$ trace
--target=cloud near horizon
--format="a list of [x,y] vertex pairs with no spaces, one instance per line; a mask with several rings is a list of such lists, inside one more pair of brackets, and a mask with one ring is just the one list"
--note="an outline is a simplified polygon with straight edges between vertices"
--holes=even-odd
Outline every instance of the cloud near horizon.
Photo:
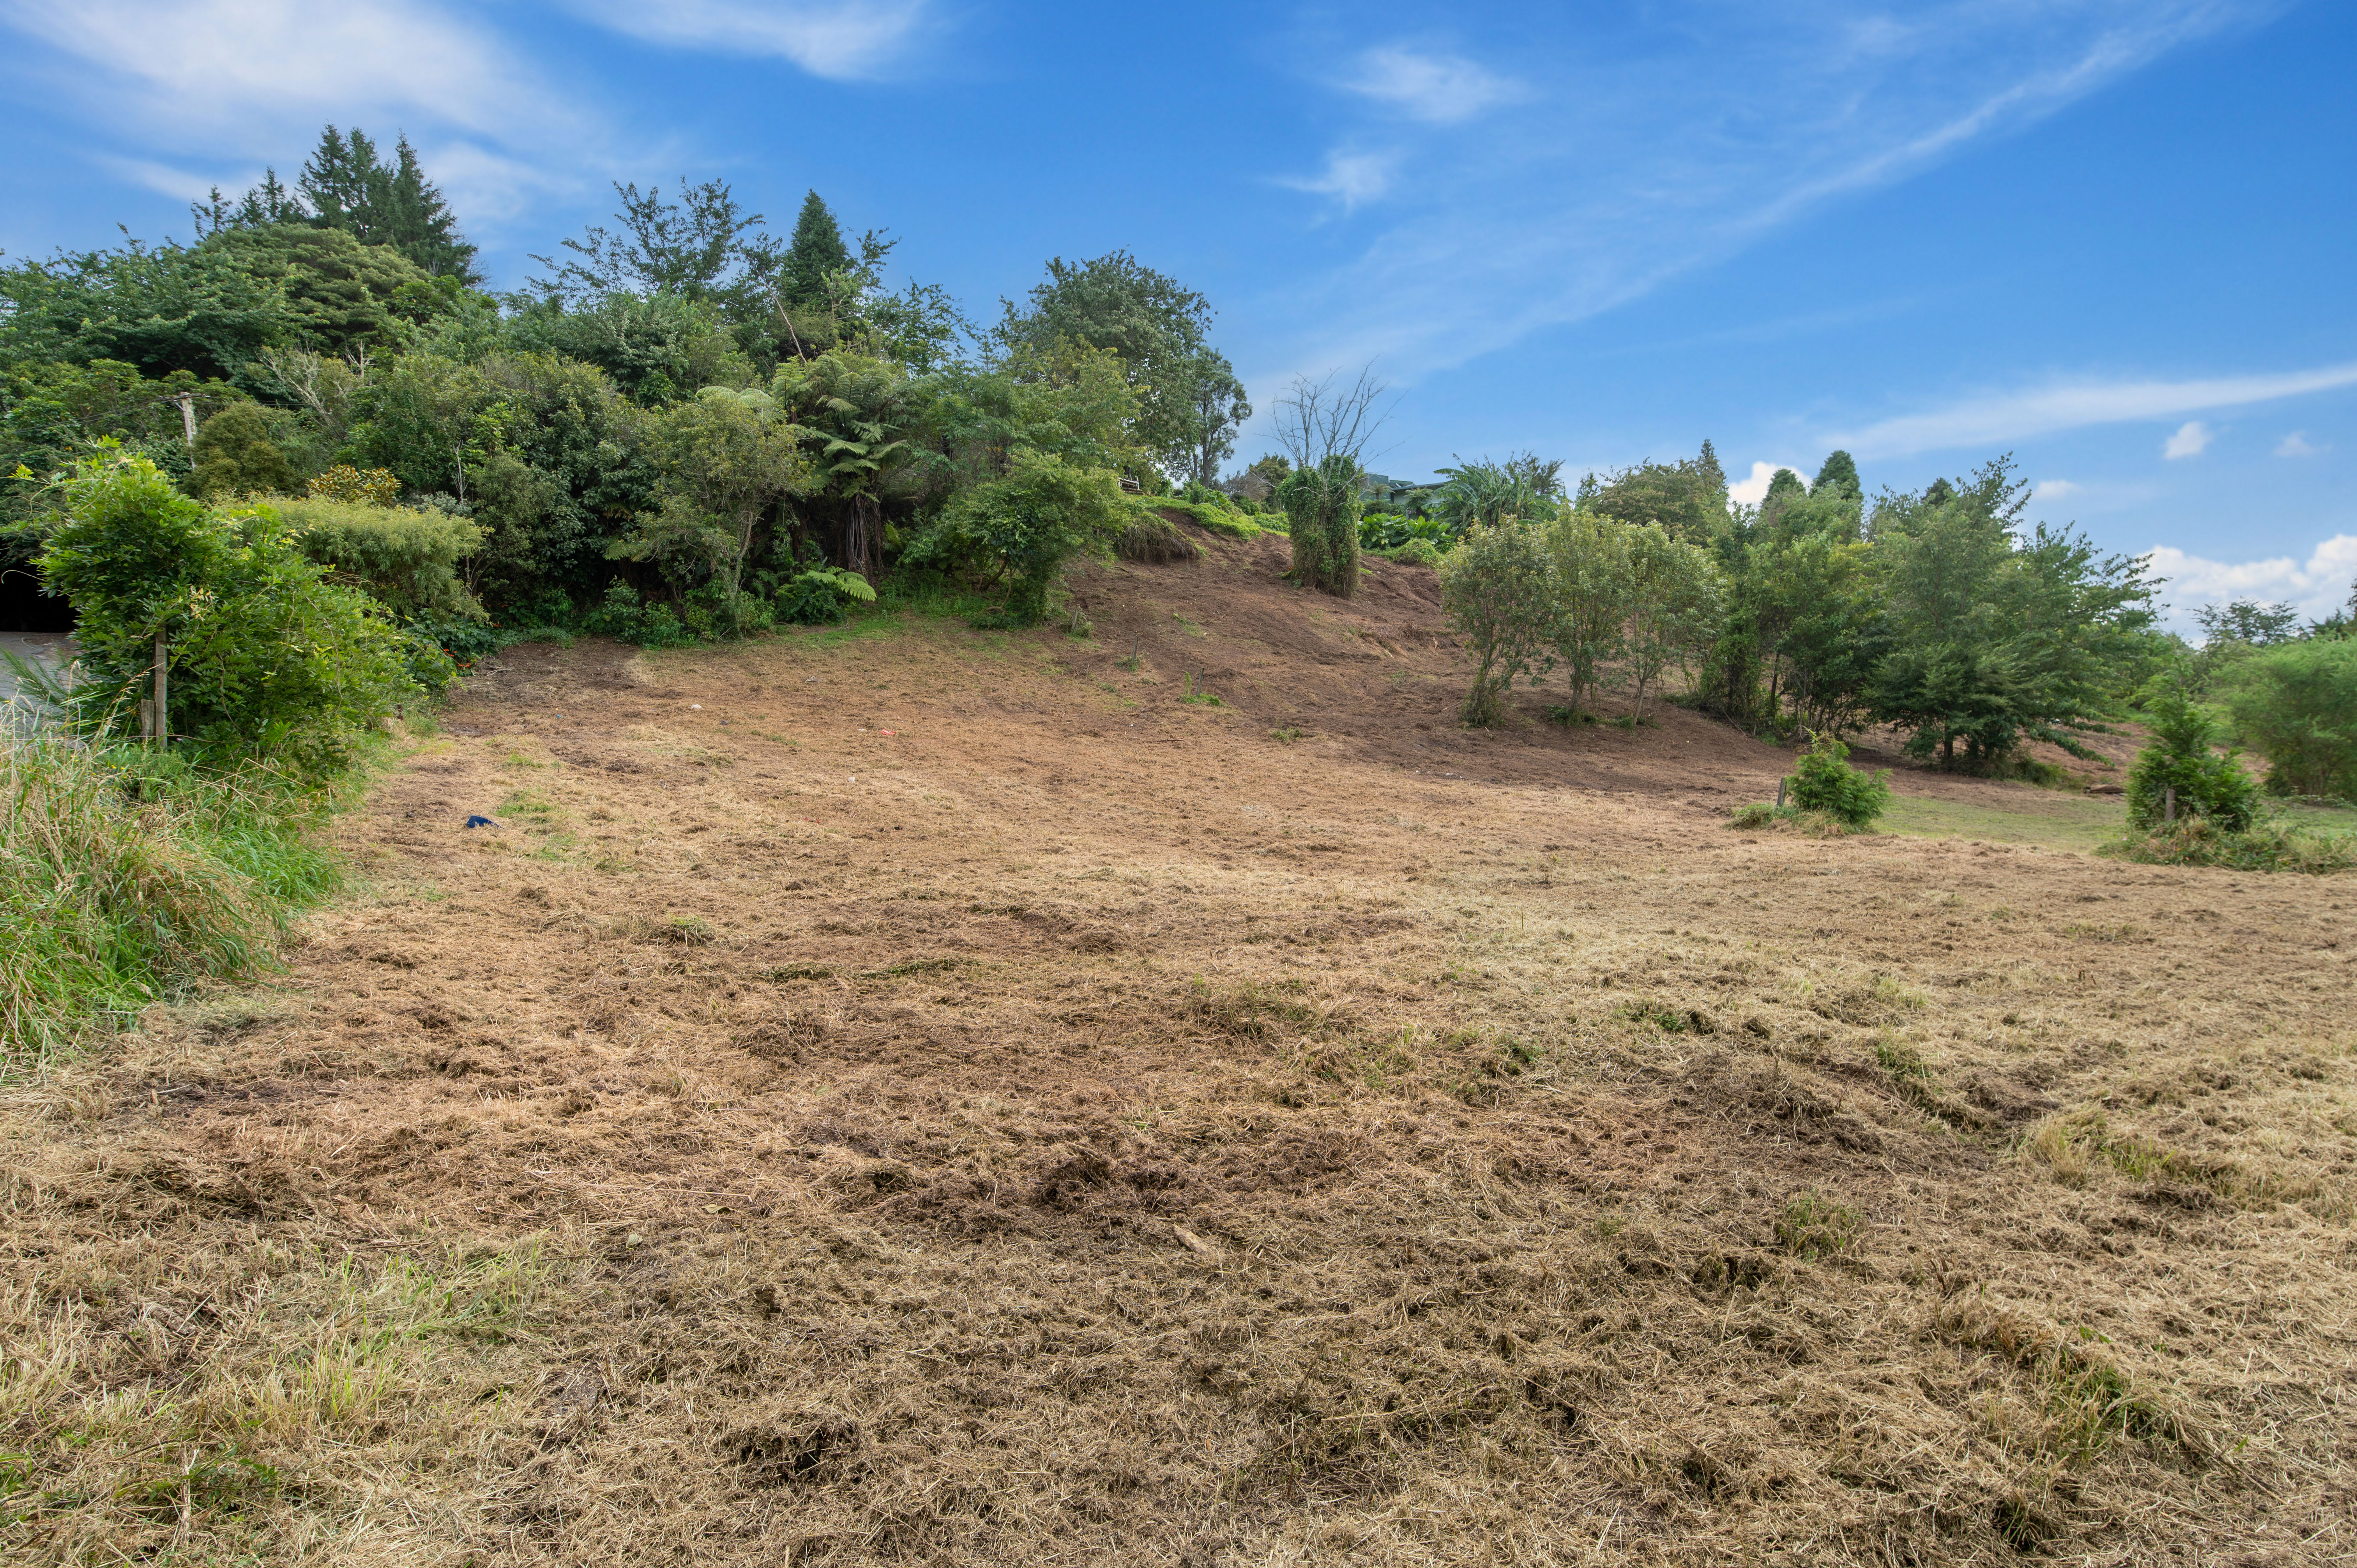
[[2143,555],[2156,575],[2168,580],[2162,593],[2170,608],[2164,620],[2180,631],[2191,626],[2193,607],[2247,598],[2290,604],[2305,619],[2319,619],[2349,605],[2352,588],[2357,588],[2357,535],[2340,533],[2317,544],[2304,562],[2287,556],[2238,564],[2216,561],[2169,546],[2157,547]]
[[[74,5],[0,0],[0,24],[73,61],[65,70],[36,57],[19,61],[22,74],[52,80],[56,98],[101,128],[87,156],[117,177],[158,193],[195,199],[215,184],[232,193],[309,150],[323,123],[364,128],[385,143],[404,131],[479,242],[544,198],[573,196],[662,157],[709,158],[671,146],[671,136],[626,148],[601,95],[550,80],[535,49],[494,24],[522,19],[442,0],[85,0]],[[874,77],[935,32],[929,0],[770,5],[752,0],[555,0],[558,10],[595,27],[646,42],[780,58],[817,77]]]
[[[1827,437],[1831,444],[1847,447],[1862,458],[1897,456],[1956,448],[1986,448],[2018,439],[2099,424],[2174,418],[2194,413],[2237,407],[2357,385],[2357,361],[2286,372],[2175,381],[2076,381],[1967,399],[1943,409],[1891,418]],[[2196,442],[2169,456],[2189,456],[2207,443],[2206,426],[2194,420],[2170,438],[2170,445]]]
[[[196,199],[215,183],[234,194],[264,170],[307,154],[324,123],[365,128],[386,145],[404,130],[479,237],[529,194],[578,189],[580,159],[605,142],[599,118],[557,91],[498,33],[428,0],[346,0],[329,6],[287,0],[181,0],[165,4],[94,0],[70,8],[0,0],[0,20],[86,66],[61,83],[61,91],[140,151],[131,155],[92,148],[93,163],[156,192]],[[566,167],[551,166],[548,151],[570,148]]]
[[1803,472],[1797,464],[1754,461],[1749,478],[1727,486],[1727,495],[1730,501],[1756,507],[1763,500],[1776,473],[1789,467],[1797,474]]

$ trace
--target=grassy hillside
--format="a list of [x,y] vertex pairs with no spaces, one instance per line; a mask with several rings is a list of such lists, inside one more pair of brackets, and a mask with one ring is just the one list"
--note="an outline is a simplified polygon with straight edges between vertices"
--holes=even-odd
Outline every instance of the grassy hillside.
[[2105,806],[2025,788],[1906,776],[1894,832],[1835,840],[1730,832],[1726,807],[1769,794],[1789,757],[1674,710],[1637,730],[1547,725],[1536,693],[1502,735],[1449,726],[1461,680],[1422,571],[1384,566],[1361,604],[1308,600],[1275,580],[1283,542],[1209,540],[1198,564],[1101,569],[1082,587],[1095,635],[987,632],[914,615],[714,651],[528,646],[502,653],[339,830],[361,890],[306,923],[285,988],[148,1012],[136,1032],[0,1100],[5,1202],[0,1545],[19,1561],[934,1563],[2146,1563],[2230,1552],[2291,1562],[2345,1530],[2344,1316],[2357,1148],[2350,883],[2118,864],[2080,852]]

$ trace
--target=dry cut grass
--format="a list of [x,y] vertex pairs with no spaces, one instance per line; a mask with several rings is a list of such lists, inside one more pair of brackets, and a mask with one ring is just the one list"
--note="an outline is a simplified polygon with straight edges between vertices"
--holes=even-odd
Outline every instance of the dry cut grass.
[[[1987,842],[1732,833],[1691,749],[1667,756],[1653,792],[1418,776],[1312,724],[1283,745],[1241,680],[1234,709],[1183,705],[1143,618],[1137,671],[1118,596],[1092,598],[1107,655],[945,632],[635,660],[613,650],[516,650],[377,793],[349,835],[371,891],[311,921],[285,997],[156,1012],[115,1050],[61,1066],[5,1104],[6,1554],[26,1562],[1252,1563],[2294,1562],[2349,1553],[2351,1183],[2357,1176],[2356,894],[2347,881],[2147,866]],[[527,791],[534,810],[468,834],[462,813]],[[1225,637],[1216,602],[1178,603],[1206,638]]]

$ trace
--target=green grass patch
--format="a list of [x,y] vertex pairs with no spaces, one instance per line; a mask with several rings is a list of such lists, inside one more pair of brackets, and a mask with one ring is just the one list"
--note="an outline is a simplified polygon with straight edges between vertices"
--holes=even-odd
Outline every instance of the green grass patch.
[[1857,1210],[1813,1192],[1797,1196],[1789,1201],[1772,1227],[1776,1243],[1795,1257],[1805,1261],[1838,1255],[1854,1246],[1862,1224]]
[[248,978],[274,967],[286,924],[296,911],[330,895],[340,884],[339,865],[317,831],[342,797],[339,789],[299,789],[274,774],[253,768],[227,776],[199,774],[178,757],[132,746],[83,748],[51,737],[1,740],[0,744],[0,1068],[16,1069],[205,978]]
[[2021,806],[1999,808],[1896,793],[1876,825],[1879,832],[1912,836],[1972,839],[2093,852],[2119,834],[2125,810],[2118,797],[2073,799],[2020,785]]
[[1145,514],[1173,512],[1184,515],[1206,529],[1230,538],[1249,539],[1266,532],[1263,518],[1248,515],[1211,502],[1189,502],[1172,497],[1141,497],[1132,499],[1131,505]]

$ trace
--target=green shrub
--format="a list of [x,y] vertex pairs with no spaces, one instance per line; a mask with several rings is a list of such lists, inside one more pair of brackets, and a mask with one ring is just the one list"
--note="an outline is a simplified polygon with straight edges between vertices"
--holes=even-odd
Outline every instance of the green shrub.
[[1428,540],[1410,539],[1407,542],[1373,552],[1384,558],[1404,564],[1437,567],[1446,559],[1440,549]]
[[2148,830],[2167,826],[2171,793],[2177,816],[2196,815],[2208,819],[2214,829],[2228,834],[2241,833],[2252,825],[2258,800],[2258,788],[2240,765],[2237,752],[2215,753],[2216,725],[2209,711],[2191,700],[2179,679],[2170,675],[2154,682],[2143,696],[2152,739],[2132,764],[2126,792],[2127,819],[2134,827]]
[[1888,807],[1891,793],[1887,769],[1871,775],[1848,765],[1848,748],[1833,735],[1819,732],[1796,766],[1792,780],[1792,800],[1803,811],[1820,811],[1853,829],[1867,829]]
[[267,419],[258,403],[240,401],[224,407],[204,423],[196,440],[190,487],[200,498],[223,499],[259,493],[280,493],[293,489],[295,471],[281,448],[272,440]]
[[845,619],[849,603],[875,603],[877,590],[860,575],[833,566],[820,565],[802,571],[782,584],[776,594],[777,618],[786,623],[806,625],[830,624]]
[[1437,558],[1454,546],[1459,532],[1453,524],[1437,518],[1411,518],[1393,513],[1376,512],[1362,516],[1357,525],[1361,549],[1401,560],[1400,551],[1413,551]]
[[1476,665],[1474,680],[1461,710],[1468,725],[1483,728],[1499,723],[1504,715],[1503,696],[1515,678],[1534,674],[1552,639],[1555,613],[1553,564],[1539,527],[1512,517],[1491,526],[1474,528],[1443,564],[1441,574],[1444,608],[1452,627],[1463,635]]
[[1359,467],[1353,458],[1337,456],[1329,457],[1316,467],[1291,471],[1277,486],[1274,497],[1286,510],[1292,549],[1292,575],[1298,585],[1348,598],[1356,596],[1361,552],[1357,521]]
[[86,747],[57,737],[0,738],[0,1068],[64,1045],[106,1015],[128,1015],[199,977],[244,977],[270,964],[287,916],[334,889],[337,865],[312,831],[328,802],[264,773],[225,778],[199,775],[178,756],[135,747]]
[[2222,703],[2240,736],[2266,757],[2269,767],[2266,787],[2270,793],[2357,799],[2357,639],[2320,639],[2287,643],[2255,653],[2237,665],[2223,684]]
[[1048,615],[1048,596],[1063,565],[1077,554],[1108,549],[1127,525],[1131,515],[1114,473],[1035,451],[1018,450],[1011,457],[1007,474],[959,493],[902,558],[909,565],[941,564],[963,557],[980,556],[1003,567],[1009,579],[1002,619],[1006,625],[1036,625]]
[[402,621],[480,618],[482,609],[459,575],[460,564],[482,545],[485,530],[468,520],[440,511],[315,497],[273,500],[264,504],[293,532],[296,543],[309,560],[356,580]]
[[381,507],[392,507],[397,501],[401,489],[399,478],[387,468],[374,467],[364,473],[349,464],[336,464],[310,479],[307,487],[307,498],[314,500],[361,503]]
[[2212,818],[2190,815],[2151,832],[2131,833],[2099,852],[2138,863],[2320,875],[2357,868],[2357,832],[2314,827],[2277,819],[2261,820],[2244,832],[2226,831]]
[[101,736],[124,735],[149,685],[158,634],[167,647],[170,725],[212,767],[260,757],[314,779],[348,766],[359,737],[419,687],[406,668],[417,651],[365,594],[329,583],[269,510],[219,514],[187,498],[148,459],[111,454],[85,461],[62,487],[62,513],[48,532],[38,563],[46,583],[75,606],[83,679],[70,696],[71,718],[87,733]]
[[584,619],[587,631],[641,647],[670,648],[694,645],[699,639],[667,603],[642,604],[639,590],[619,578],[612,580],[599,606]]

